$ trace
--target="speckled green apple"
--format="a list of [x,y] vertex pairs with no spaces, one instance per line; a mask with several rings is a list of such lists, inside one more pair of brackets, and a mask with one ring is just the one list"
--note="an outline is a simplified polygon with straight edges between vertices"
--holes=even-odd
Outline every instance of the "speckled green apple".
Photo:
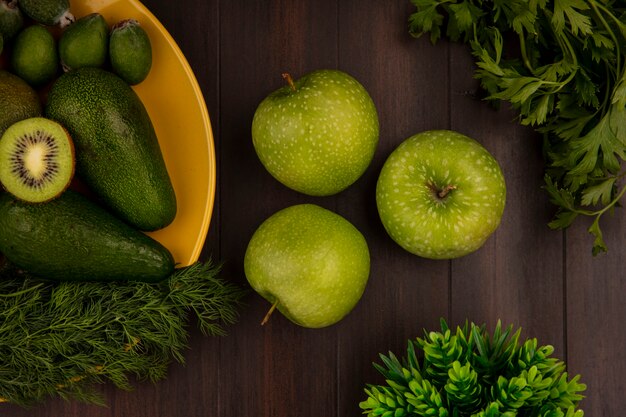
[[369,276],[370,264],[369,250],[363,235],[348,221],[340,215],[314,204],[302,204],[286,208],[276,213],[263,222],[251,238],[244,257],[244,272],[251,287],[280,311],[288,319],[301,326],[311,328],[321,328],[337,323],[353,309],[362,296]]
[[262,163],[272,176],[288,187],[305,194],[316,196],[333,195],[353,184],[365,171],[372,160],[379,139],[379,123],[375,106],[369,94],[357,80],[344,72],[336,70],[317,70],[294,81],[286,74],[287,85],[272,93],[261,102],[254,115],[252,126],[253,145]]
[[379,215],[386,230],[393,240],[406,250],[421,257],[436,259],[449,259],[463,256],[479,249],[500,224],[506,200],[506,185],[500,166],[493,156],[478,142],[460,133],[446,130],[434,130],[417,134],[402,142],[389,156],[382,169],[377,183],[376,198]]

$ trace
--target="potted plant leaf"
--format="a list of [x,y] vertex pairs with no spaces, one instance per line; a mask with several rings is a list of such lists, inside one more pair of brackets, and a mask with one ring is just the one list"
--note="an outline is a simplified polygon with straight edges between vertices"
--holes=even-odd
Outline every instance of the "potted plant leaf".
[[492,335],[487,332],[485,325],[467,324],[452,331],[442,318],[440,331],[425,332],[424,337],[409,341],[406,357],[399,359],[391,352],[387,355],[380,355],[383,364],[374,364],[375,368],[385,377],[386,385],[368,385],[365,389],[368,398],[359,404],[367,416],[398,417],[409,416],[460,417],[583,417],[583,411],[577,408],[586,386],[579,382],[580,374],[569,379],[564,362],[552,356],[554,349],[551,345],[540,346],[535,338],[520,342],[521,328],[513,332],[513,325],[503,329],[499,320]]

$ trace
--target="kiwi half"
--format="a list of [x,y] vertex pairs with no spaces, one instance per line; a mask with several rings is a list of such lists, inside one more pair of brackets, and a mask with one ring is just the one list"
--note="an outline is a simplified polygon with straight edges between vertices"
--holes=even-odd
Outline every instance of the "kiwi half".
[[0,139],[0,181],[6,190],[17,198],[27,202],[37,203],[51,200],[62,193],[69,185],[73,177],[75,164],[73,140],[63,126],[56,122],[45,118],[36,117],[20,121],[10,126],[4,133]]

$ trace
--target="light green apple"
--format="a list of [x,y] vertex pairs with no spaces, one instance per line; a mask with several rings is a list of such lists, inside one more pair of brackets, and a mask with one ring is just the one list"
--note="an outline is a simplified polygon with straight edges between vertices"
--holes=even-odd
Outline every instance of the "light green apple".
[[295,81],[286,73],[287,85],[272,93],[259,104],[252,121],[252,138],[254,147],[261,162],[271,175],[286,186],[302,193],[315,196],[324,196],[336,194],[354,183],[365,171],[373,157],[379,139],[379,123],[375,106],[369,94],[357,80],[344,72],[336,70],[319,70],[308,74]]
[[349,221],[337,214],[314,204],[302,204],[286,208],[276,213],[263,222],[251,238],[244,257],[244,270],[248,281],[253,289],[267,300],[292,322],[304,327],[319,328],[337,323],[353,309],[363,294],[369,276],[370,264],[369,250],[365,238]]
[[402,142],[389,156],[382,169],[377,183],[376,198],[379,215],[386,230],[393,240],[406,250],[421,257],[436,259],[449,259],[466,255],[480,248],[499,225],[504,209],[506,197],[505,181],[499,164],[483,146],[474,140],[457,132],[445,130],[434,130],[417,134]]

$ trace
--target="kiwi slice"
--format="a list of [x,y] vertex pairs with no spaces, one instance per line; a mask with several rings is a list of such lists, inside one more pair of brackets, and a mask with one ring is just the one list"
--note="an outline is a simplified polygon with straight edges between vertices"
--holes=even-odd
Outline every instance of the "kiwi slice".
[[7,191],[19,199],[34,203],[49,201],[62,193],[68,186],[73,178],[75,163],[73,142],[70,136],[63,126],[56,122],[45,118],[37,117],[20,121],[10,126],[4,133],[0,139],[0,181]]

